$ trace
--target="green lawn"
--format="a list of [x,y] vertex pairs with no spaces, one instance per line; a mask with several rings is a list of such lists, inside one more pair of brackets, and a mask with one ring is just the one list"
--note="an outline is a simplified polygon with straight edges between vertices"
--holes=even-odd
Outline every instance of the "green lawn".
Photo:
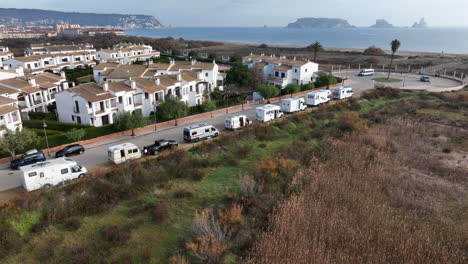
[[402,80],[397,78],[389,78],[389,79],[385,77],[380,77],[372,79],[375,81],[389,83],[393,83],[402,82]]

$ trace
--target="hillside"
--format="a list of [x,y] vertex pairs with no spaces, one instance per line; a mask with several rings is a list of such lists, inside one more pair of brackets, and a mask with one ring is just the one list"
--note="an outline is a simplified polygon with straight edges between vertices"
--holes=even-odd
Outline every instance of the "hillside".
[[299,18],[296,22],[288,24],[285,28],[351,28],[355,26],[350,25],[348,21],[343,19],[329,18]]
[[468,213],[467,165],[468,145],[468,90],[441,94],[401,91],[387,88],[368,92],[362,98],[330,103],[268,124],[259,124],[233,133],[225,132],[217,139],[194,145],[187,144],[156,157],[96,170],[85,178],[61,187],[26,194],[4,205],[0,210],[0,261],[5,264],[28,263],[243,263],[251,264],[302,263],[467,263]]
[[128,29],[150,29],[160,27],[163,25],[153,16],[147,15],[132,15],[110,14],[83,13],[73,12],[66,12],[32,9],[0,8],[0,24],[7,26],[53,26],[58,23],[65,23],[80,24],[81,26],[102,27],[112,27]]

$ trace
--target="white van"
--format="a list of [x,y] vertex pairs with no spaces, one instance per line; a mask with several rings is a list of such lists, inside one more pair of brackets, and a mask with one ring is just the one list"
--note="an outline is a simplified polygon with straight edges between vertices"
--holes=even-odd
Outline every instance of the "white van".
[[70,181],[77,178],[81,178],[85,176],[87,172],[86,168],[79,165],[73,160],[66,158],[59,158],[57,159],[49,160],[44,162],[40,162],[32,165],[26,166],[20,168],[22,175],[21,179],[22,185],[27,191],[32,191],[57,185],[64,182]]
[[183,133],[184,140],[188,142],[195,142],[206,139],[216,137],[219,135],[219,131],[213,126],[205,123],[204,124],[200,124],[188,127],[185,127]]
[[304,111],[307,107],[307,105],[305,103],[305,99],[301,97],[296,97],[292,98],[284,99],[280,102],[282,102],[282,111],[286,113],[291,113],[300,111]]
[[375,74],[375,73],[374,69],[362,69],[358,74],[358,76],[371,76]]
[[267,122],[283,117],[283,113],[280,106],[268,104],[262,107],[260,107],[256,108],[256,119],[259,121],[263,122]]
[[142,157],[142,153],[141,152],[137,146],[131,143],[125,143],[118,145],[109,147],[108,150],[108,159],[112,162],[116,164],[119,164],[127,161],[130,160],[138,159]]
[[314,91],[307,94],[306,98],[307,100],[306,101],[308,106],[316,106],[325,103],[329,102],[331,99],[331,93],[333,93],[329,90],[323,89],[315,91]]
[[225,122],[225,128],[229,130],[234,130],[241,129],[248,126],[252,124],[252,123],[246,115],[236,115],[238,116],[226,117]]
[[353,96],[353,91],[352,87],[348,86],[343,86],[341,87],[335,88],[333,91],[333,98],[336,99],[343,99],[348,98]]

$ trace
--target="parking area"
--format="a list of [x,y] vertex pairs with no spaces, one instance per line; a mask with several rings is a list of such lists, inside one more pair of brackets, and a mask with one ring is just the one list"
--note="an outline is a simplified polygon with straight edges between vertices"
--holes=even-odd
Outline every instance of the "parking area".
[[[402,80],[400,82],[384,83],[394,87],[398,87],[408,89],[420,90],[425,89],[431,91],[436,91],[441,88],[447,88],[456,87],[462,85],[458,82],[450,79],[448,79],[437,77],[430,77],[430,82],[423,82],[419,79],[423,76],[420,75],[403,73],[392,73],[390,77]],[[345,85],[351,85],[356,92],[361,92],[370,88],[368,87],[373,87],[375,78],[383,77],[387,77],[387,74],[382,72],[376,72],[374,76],[357,76],[358,71],[356,69],[355,71],[345,72],[335,72],[334,74],[340,77],[345,78],[349,78],[345,81]]]

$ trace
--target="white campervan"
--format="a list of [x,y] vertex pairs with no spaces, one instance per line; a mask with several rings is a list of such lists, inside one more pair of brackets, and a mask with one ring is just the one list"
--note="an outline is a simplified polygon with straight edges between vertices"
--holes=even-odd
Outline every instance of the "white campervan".
[[329,102],[331,99],[331,92],[330,90],[322,89],[320,90],[314,91],[307,94],[306,99],[307,105],[312,106],[316,106],[325,103]]
[[348,98],[353,96],[353,91],[352,87],[348,86],[343,86],[341,87],[335,88],[333,91],[333,98],[336,99],[343,99]]
[[238,116],[226,117],[225,122],[225,128],[229,130],[236,130],[241,129],[248,126],[252,124],[252,123],[246,115],[236,115]]
[[358,76],[371,76],[375,74],[375,73],[374,69],[362,69],[358,74]]
[[205,123],[204,124],[200,124],[184,128],[183,135],[185,141],[191,142],[195,142],[206,139],[216,137],[219,135],[219,131],[213,126]]
[[307,107],[307,105],[305,103],[305,99],[301,97],[297,97],[293,98],[284,99],[280,102],[282,102],[282,111],[286,113],[291,113],[305,110]]
[[141,158],[142,154],[141,152],[137,146],[131,143],[122,143],[124,144],[109,147],[108,150],[108,159],[112,162],[116,164],[119,164],[127,161]]
[[79,165],[73,160],[66,158],[60,158],[56,159],[50,160],[44,162],[40,162],[32,165],[26,166],[20,168],[22,175],[21,179],[22,185],[27,191],[32,191],[57,185],[64,182],[70,181],[74,179],[83,177],[87,174],[87,169]]
[[256,119],[259,121],[264,122],[268,122],[282,117],[283,113],[280,106],[268,104],[262,107],[260,107],[256,108]]

